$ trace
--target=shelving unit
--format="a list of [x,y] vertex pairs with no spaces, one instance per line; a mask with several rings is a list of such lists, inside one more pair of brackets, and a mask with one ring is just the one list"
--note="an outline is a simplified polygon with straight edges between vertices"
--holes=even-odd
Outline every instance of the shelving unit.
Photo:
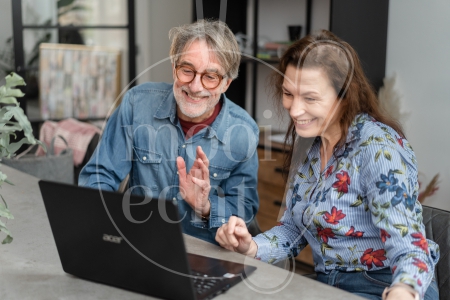
[[[259,61],[252,59],[245,59],[244,62],[251,63],[253,64],[252,69],[252,74],[251,111],[251,115],[256,121],[257,93],[257,87],[258,67]],[[252,0],[253,23],[252,27],[253,29],[253,43],[252,41],[253,49],[252,47],[253,52],[252,54],[256,59],[258,52],[259,22],[259,18],[260,0]],[[312,0],[305,0],[305,10],[304,10],[306,22],[304,26],[306,33],[306,35],[310,33],[311,27],[311,20]],[[279,60],[275,59],[261,59],[261,61],[271,64],[277,64]]]
[[[298,23],[304,26],[302,37],[319,29],[328,29],[347,42],[357,51],[366,74],[376,91],[383,85],[383,79],[385,75],[388,18],[389,0],[368,0],[364,1],[354,0],[283,0],[283,4],[279,4],[281,11],[289,4],[292,12],[294,4],[299,16]],[[265,91],[266,85],[261,79],[268,75],[269,70],[258,61],[247,59],[243,60],[250,66],[249,71],[251,75],[247,81],[247,85],[251,92],[247,93],[247,109],[260,126],[274,126],[275,131],[284,129],[273,125],[281,123],[274,119],[268,120],[262,115],[265,110],[271,110],[269,103],[269,98]],[[290,25],[287,17],[283,19],[279,12],[273,12],[274,8],[273,3],[266,0],[251,0],[252,18],[251,22],[253,45],[253,56],[257,57],[257,50],[258,36],[265,33],[261,29],[275,31],[272,27],[276,26],[283,29],[287,33],[286,25]],[[262,26],[261,17],[274,16],[270,26]],[[273,66],[277,65],[278,60],[260,60]],[[282,31],[279,38],[271,35],[272,40],[283,40]]]

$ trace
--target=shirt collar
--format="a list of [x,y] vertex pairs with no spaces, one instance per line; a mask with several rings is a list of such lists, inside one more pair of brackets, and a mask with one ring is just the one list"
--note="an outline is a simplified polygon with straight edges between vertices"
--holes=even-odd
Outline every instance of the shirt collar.
[[[222,144],[226,144],[225,136],[228,131],[229,125],[229,101],[223,93],[221,96],[222,106],[221,110],[211,126],[207,128],[203,137],[210,138],[216,137]],[[172,89],[170,93],[168,93],[167,97],[161,103],[154,114],[154,118],[160,119],[164,119],[168,118],[173,125],[177,125],[178,121],[177,114],[176,115],[177,110],[176,101]]]

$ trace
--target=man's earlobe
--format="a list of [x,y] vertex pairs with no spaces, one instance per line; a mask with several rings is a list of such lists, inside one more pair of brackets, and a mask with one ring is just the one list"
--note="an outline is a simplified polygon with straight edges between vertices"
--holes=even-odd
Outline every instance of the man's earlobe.
[[226,91],[231,83],[232,81],[232,79],[230,78],[228,78],[226,83],[223,87],[222,89],[222,93],[226,92]]

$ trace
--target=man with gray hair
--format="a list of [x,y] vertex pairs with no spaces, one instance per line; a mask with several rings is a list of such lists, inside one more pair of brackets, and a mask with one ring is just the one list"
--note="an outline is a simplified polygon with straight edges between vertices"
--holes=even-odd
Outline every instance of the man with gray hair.
[[257,125],[247,112],[229,100],[224,93],[237,76],[241,56],[235,37],[226,24],[220,21],[201,20],[194,23],[174,28],[169,33],[172,43],[170,51],[174,83],[146,83],[133,88],[126,93],[121,104],[108,121],[97,149],[80,174],[79,185],[113,191],[118,190],[120,183],[129,175],[128,190],[134,194],[173,201],[178,206],[183,232],[215,244],[216,230],[233,215],[241,217],[248,223],[255,217],[259,203],[256,189],[258,162],[256,147],[258,142],[259,132]]

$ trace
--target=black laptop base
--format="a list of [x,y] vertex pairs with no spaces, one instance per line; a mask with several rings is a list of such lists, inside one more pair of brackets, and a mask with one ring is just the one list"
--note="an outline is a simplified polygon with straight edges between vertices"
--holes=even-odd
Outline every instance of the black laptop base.
[[[165,299],[209,299],[233,286],[256,269],[255,267],[186,253],[177,207],[170,201],[151,199],[131,195],[127,200],[122,193],[107,192],[70,185],[41,180],[39,184],[47,213],[63,269],[67,273],[89,280]],[[185,274],[200,274],[204,280],[200,280],[199,276],[190,276]],[[129,212],[126,207],[128,200],[134,205],[129,205]],[[140,203],[147,203],[144,205],[136,205]]]

